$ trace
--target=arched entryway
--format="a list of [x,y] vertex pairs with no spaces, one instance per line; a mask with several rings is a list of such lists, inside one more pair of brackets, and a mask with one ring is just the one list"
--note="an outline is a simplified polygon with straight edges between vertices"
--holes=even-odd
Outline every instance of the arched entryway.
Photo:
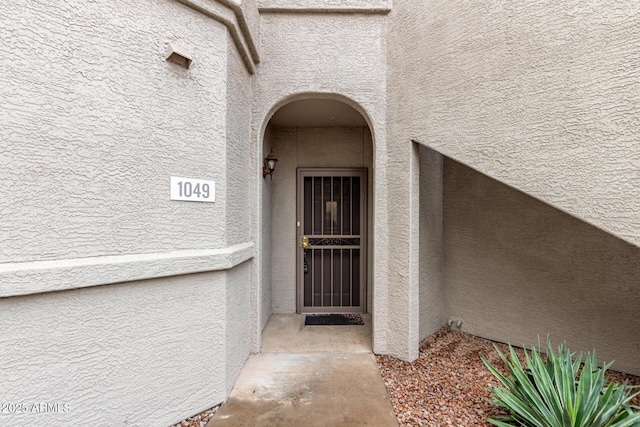
[[[367,119],[349,100],[321,95],[292,100],[276,109],[265,127],[262,147],[263,156],[272,151],[278,158],[277,166],[272,178],[265,177],[262,193],[264,250],[269,252],[270,259],[264,261],[263,278],[269,282],[272,313],[328,313],[367,312],[371,306],[371,247],[368,243],[372,233],[372,194],[373,138]],[[302,247],[305,236],[307,248]]]

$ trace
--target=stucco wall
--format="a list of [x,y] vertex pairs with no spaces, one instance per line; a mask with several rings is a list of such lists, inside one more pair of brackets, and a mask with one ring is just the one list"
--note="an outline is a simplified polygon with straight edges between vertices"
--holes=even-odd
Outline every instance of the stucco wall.
[[251,157],[251,116],[252,82],[250,75],[244,67],[238,52],[232,45],[227,50],[227,56],[226,117],[226,170],[225,182],[227,187],[226,208],[225,213],[227,244],[231,245],[251,240],[250,198],[246,197],[250,190],[249,184],[254,175],[248,168]]
[[[225,158],[218,155],[225,143],[225,96],[227,57],[227,33],[222,25],[171,0],[142,2],[121,0],[93,2],[75,1],[60,3],[6,2],[0,5],[0,29],[6,42],[2,44],[3,71],[0,75],[2,97],[0,150],[2,157],[0,198],[3,220],[0,262],[15,262],[203,248],[223,247],[225,243],[225,223],[209,219],[225,217],[224,203],[183,203],[169,201],[169,176],[174,175],[219,181],[224,177]],[[187,70],[164,60],[166,43],[176,41],[191,49],[195,63]],[[217,197],[224,202],[227,192],[224,185],[218,187]]]
[[634,0],[618,0],[607,2],[556,0],[541,2],[449,1],[395,0],[389,18],[389,106],[397,131],[390,131],[389,139],[401,143],[413,138],[447,155],[595,225],[636,245],[640,244],[640,66],[637,48],[640,43],[640,3]]
[[307,13],[260,13],[261,44],[263,57],[270,59],[263,62],[257,71],[254,89],[253,128],[255,138],[260,139],[270,117],[278,108],[290,101],[307,98],[321,97],[337,99],[349,104],[363,114],[368,121],[373,136],[374,156],[373,172],[370,176],[375,186],[369,193],[376,199],[371,201],[375,207],[373,225],[375,229],[369,242],[375,249],[372,284],[380,283],[380,289],[373,289],[370,294],[374,299],[374,346],[378,352],[384,351],[386,344],[385,326],[388,322],[388,293],[386,287],[388,271],[386,228],[387,224],[386,153],[386,53],[385,16],[366,13],[347,14]]
[[423,339],[441,327],[444,323],[444,296],[443,259],[443,156],[436,152],[425,147],[419,147],[420,170],[419,257],[419,309],[420,315],[419,338]]
[[372,151],[371,133],[365,128],[303,128],[273,127],[273,137],[272,146],[279,159],[272,186],[272,267],[272,299],[273,311],[279,313],[294,313],[296,309],[296,252],[298,245],[296,238],[296,171],[298,167],[366,168],[371,171]]
[[375,198],[373,202],[372,223],[375,231],[369,243],[375,247],[375,262],[373,266],[373,287],[380,283],[380,289],[373,289],[374,306],[374,345],[377,351],[384,351],[386,344],[385,328],[388,310],[387,303],[389,297],[386,286],[388,279],[387,240],[387,211],[383,208],[387,196],[386,179],[386,66],[386,19],[384,15],[373,15],[366,12],[353,14],[307,13],[260,13],[260,23],[262,55],[267,58],[256,71],[253,111],[253,134],[255,139],[260,140],[269,118],[280,107],[291,100],[320,97],[337,99],[349,104],[363,114],[370,124],[374,147],[373,168],[371,176],[375,187],[370,193]]
[[536,343],[539,335],[543,343],[548,333],[555,345],[566,339],[572,351],[596,349],[600,361],[616,360],[613,368],[640,375],[640,318],[637,311],[640,306],[640,249],[537,200],[447,158],[444,164],[444,244],[445,317],[463,320],[462,330],[477,335],[518,345]]
[[264,112],[258,120],[262,121],[275,104],[294,94],[313,92],[344,95],[357,102],[372,115],[384,110],[384,104],[379,96],[384,94],[386,71],[384,67],[384,16],[374,16],[363,14],[313,14],[262,13],[261,18],[261,44],[264,57],[270,59],[262,63],[256,74],[256,103]]
[[226,344],[225,348],[226,372],[226,392],[230,393],[235,381],[238,377],[251,350],[253,329],[252,320],[252,312],[250,292],[251,284],[250,278],[251,272],[251,266],[248,262],[226,272],[226,303],[225,334]]
[[[133,0],[53,3],[20,1],[0,5],[2,44],[0,159],[0,182],[0,296],[0,326],[12,330],[0,336],[0,393],[7,402],[68,404],[68,412],[1,416],[10,424],[73,425],[79,421],[93,425],[168,425],[225,400],[257,336],[252,263],[244,262],[254,257],[248,196],[253,175],[246,170],[251,160],[251,70],[234,22],[211,18],[217,12],[238,18],[237,13],[218,2],[208,2],[198,11],[173,0],[133,2]],[[216,203],[195,203],[169,200],[169,176],[216,180]],[[165,61],[165,48],[170,41],[188,48],[194,61],[188,70]]]
[[37,403],[68,404],[68,412],[34,413],[31,408],[25,414],[1,414],[3,425],[31,425],[68,426],[82,424],[99,426],[120,425],[164,427],[224,400],[227,387],[225,361],[225,296],[227,292],[224,273],[205,273],[184,276],[4,299],[0,299],[0,324],[4,330],[0,337],[0,395],[4,401],[30,405]]
[[371,122],[377,144],[384,144],[385,129],[375,127],[384,123],[386,87],[385,53],[385,17],[362,14],[304,13],[260,13],[261,46],[263,56],[267,58],[256,71],[254,90],[253,123],[255,136],[260,139],[271,115],[281,106],[295,99],[314,97],[334,98],[357,106],[359,111],[364,113]]
[[[272,299],[272,249],[274,245],[272,227],[272,215],[273,205],[272,201],[273,193],[273,183],[271,177],[263,177],[263,181],[260,189],[261,199],[260,207],[262,214],[262,219],[260,232],[261,238],[261,255],[260,260],[261,264],[262,278],[260,284],[262,296],[261,301],[262,313],[261,324],[261,331],[265,326],[273,310]],[[273,130],[272,126],[268,126],[265,131],[263,142],[263,152],[269,153],[273,145]],[[261,167],[260,174],[262,175]]]

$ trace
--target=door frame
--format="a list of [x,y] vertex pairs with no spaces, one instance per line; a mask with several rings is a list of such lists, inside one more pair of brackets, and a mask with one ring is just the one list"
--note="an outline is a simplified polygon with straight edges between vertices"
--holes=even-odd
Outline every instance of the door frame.
[[[296,191],[296,242],[295,246],[296,254],[296,312],[300,314],[325,313],[367,313],[368,264],[368,251],[367,247],[368,239],[368,183],[367,168],[313,168],[303,167],[297,168]],[[346,173],[361,177],[360,189],[361,228],[360,267],[360,308],[354,311],[350,306],[346,310],[339,307],[332,307],[328,308],[320,307],[304,311],[304,276],[303,267],[304,253],[301,240],[304,235],[303,231],[304,193],[303,176],[334,176]]]

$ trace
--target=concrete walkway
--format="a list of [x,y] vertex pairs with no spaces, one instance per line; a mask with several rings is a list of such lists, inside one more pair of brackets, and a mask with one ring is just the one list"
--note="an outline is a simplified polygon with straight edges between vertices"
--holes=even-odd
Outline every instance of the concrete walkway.
[[279,427],[298,426],[356,426],[397,427],[397,422],[371,349],[371,316],[364,315],[365,326],[304,326],[304,315],[273,315],[264,331],[262,352],[249,358],[229,397],[206,427],[251,426]]

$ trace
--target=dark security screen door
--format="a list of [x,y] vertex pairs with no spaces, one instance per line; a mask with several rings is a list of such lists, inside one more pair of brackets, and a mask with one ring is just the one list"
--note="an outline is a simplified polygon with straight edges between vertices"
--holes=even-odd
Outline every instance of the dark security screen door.
[[360,313],[364,311],[364,295],[366,271],[365,254],[366,213],[365,170],[313,169],[298,169],[298,254],[297,258],[298,284],[298,308],[300,313]]

